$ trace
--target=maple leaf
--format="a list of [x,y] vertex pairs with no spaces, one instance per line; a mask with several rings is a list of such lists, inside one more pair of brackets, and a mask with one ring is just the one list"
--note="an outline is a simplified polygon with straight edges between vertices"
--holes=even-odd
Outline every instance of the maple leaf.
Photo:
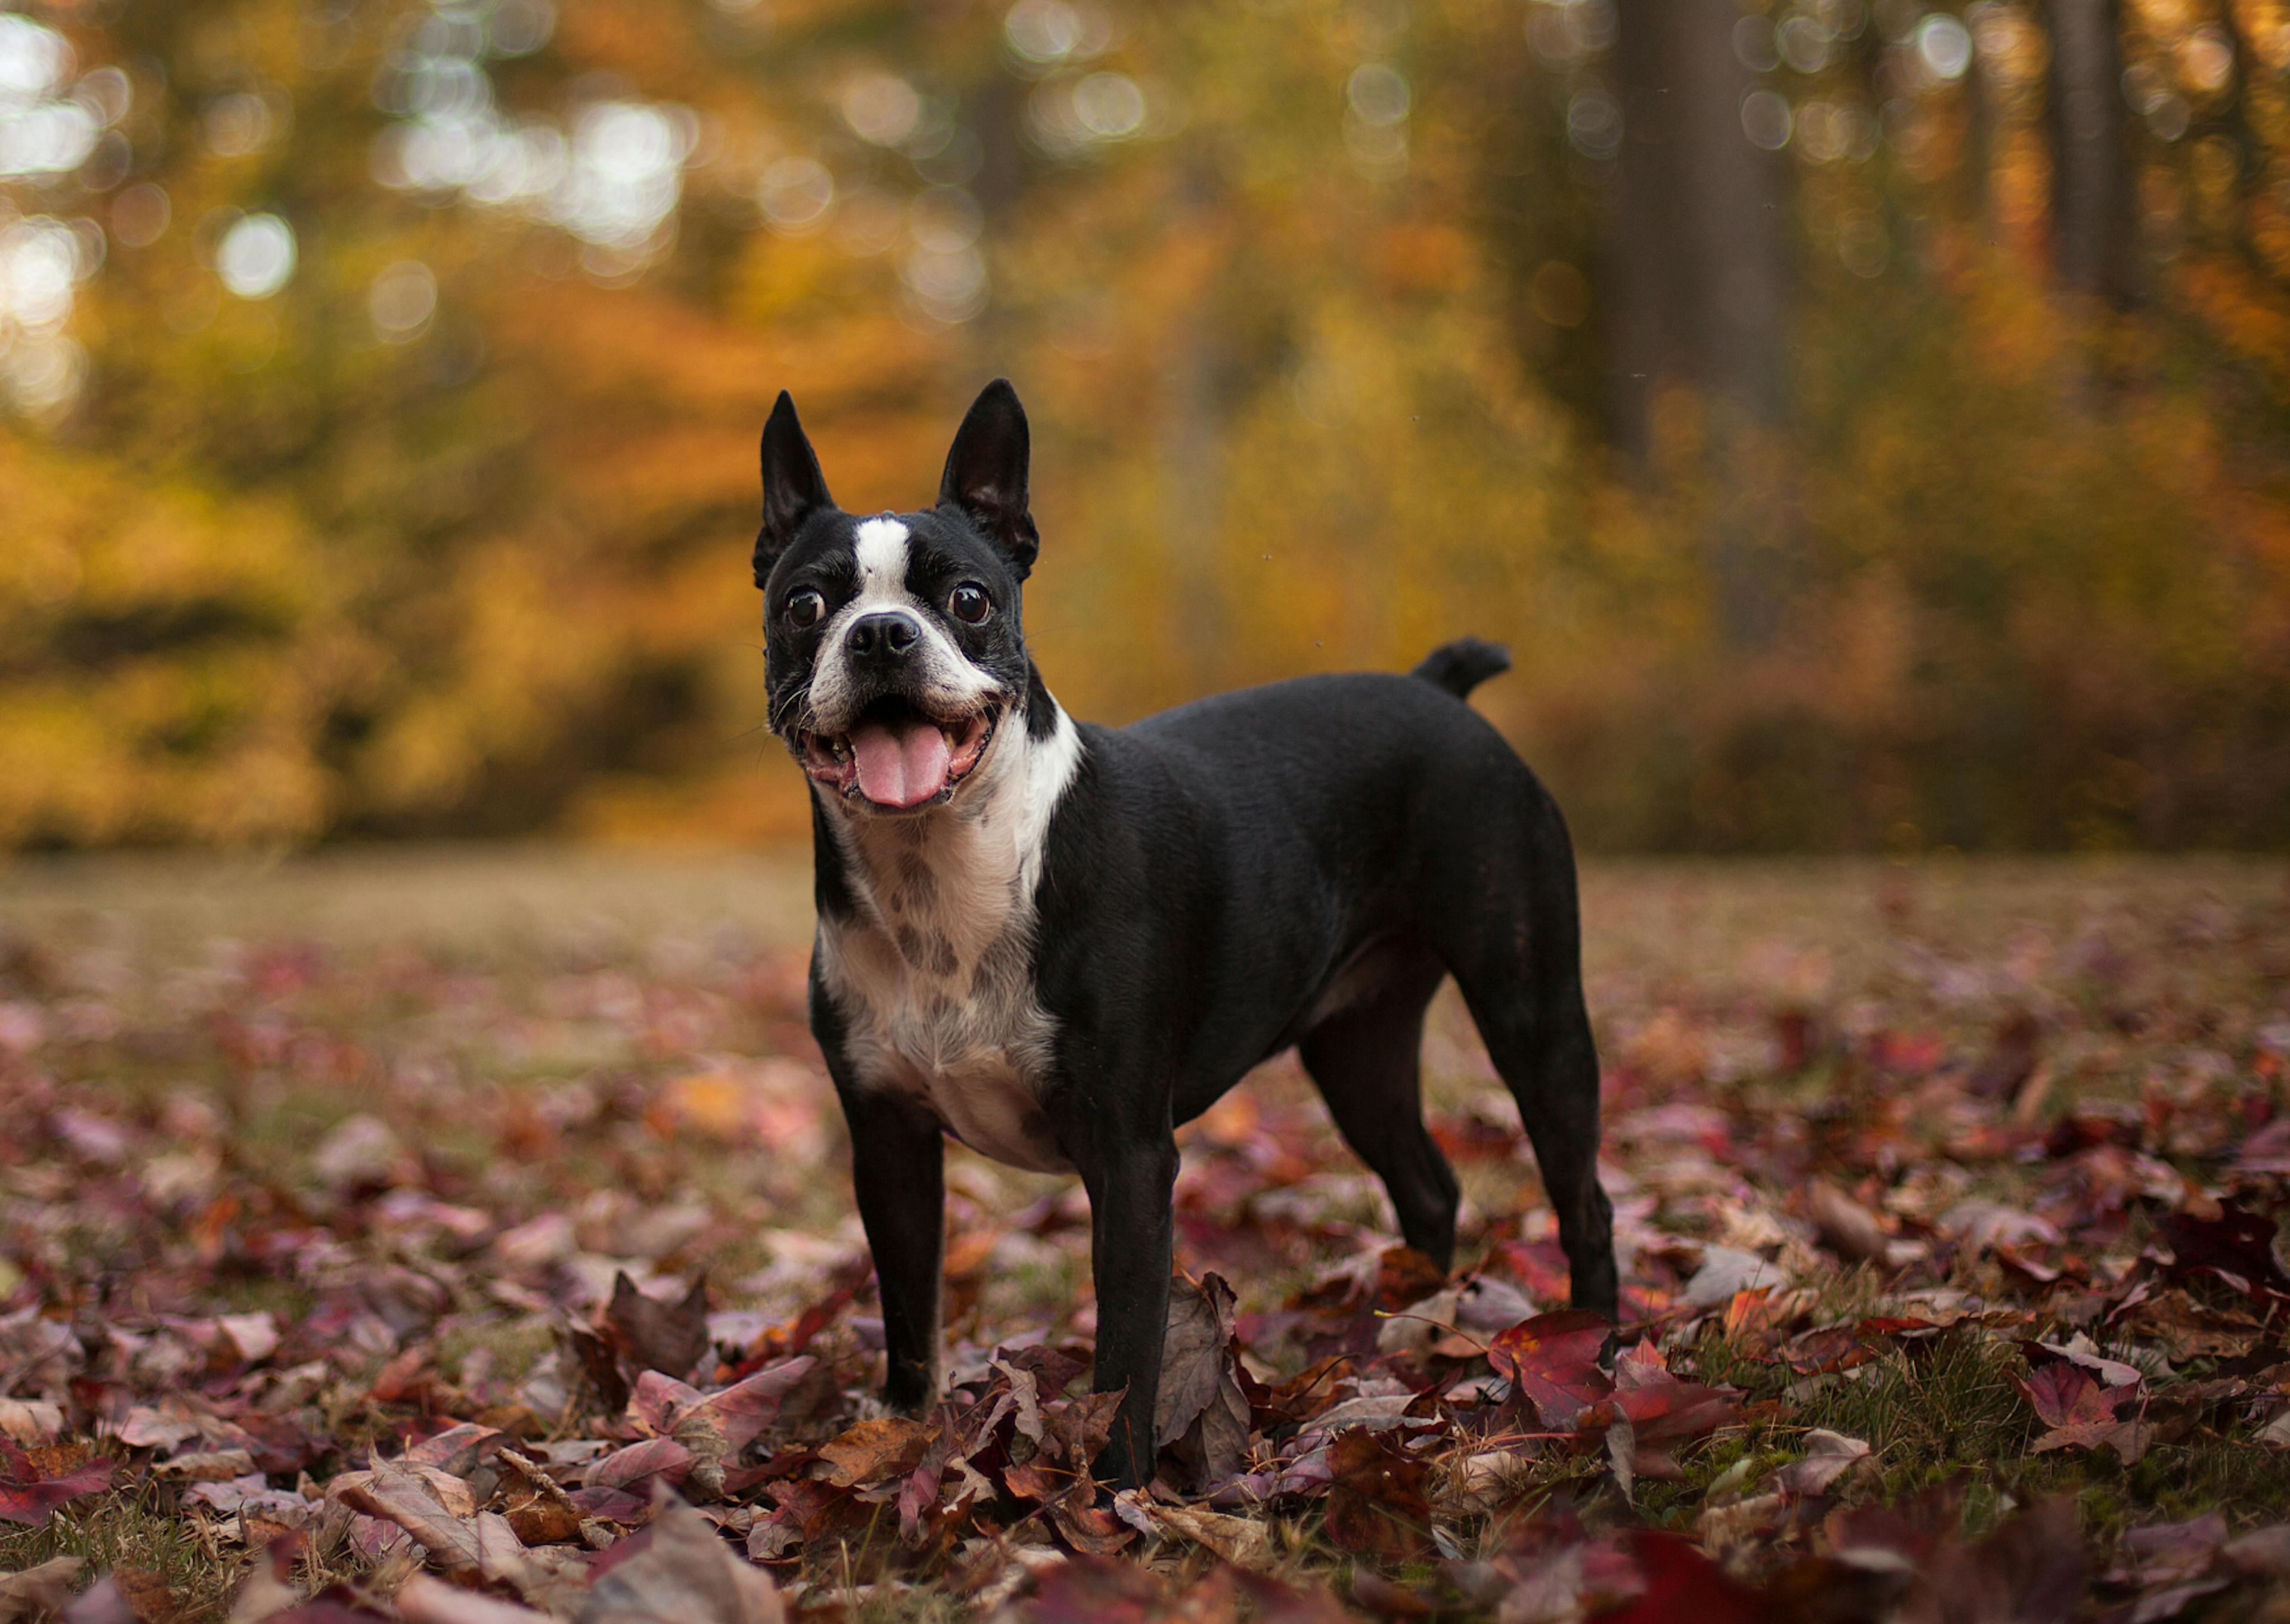
[[38,1446],[28,1452],[7,1438],[0,1438],[0,1519],[36,1527],[44,1526],[56,1508],[73,1500],[101,1492],[110,1486],[118,1464],[109,1458],[76,1459],[71,1450],[60,1446]]
[[1613,1329],[1601,1316],[1581,1310],[1566,1310],[1535,1316],[1498,1334],[1490,1347],[1489,1360],[1532,1403],[1542,1426],[1553,1430],[1571,1429],[1583,1410],[1613,1392],[1613,1380],[1598,1364]]

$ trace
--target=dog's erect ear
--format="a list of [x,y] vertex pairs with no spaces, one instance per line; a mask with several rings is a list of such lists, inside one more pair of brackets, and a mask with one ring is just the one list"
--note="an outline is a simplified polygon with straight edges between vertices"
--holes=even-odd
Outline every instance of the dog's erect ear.
[[752,561],[756,585],[762,588],[774,563],[809,516],[834,505],[818,461],[800,424],[790,394],[782,390],[764,430],[761,443],[762,521]]
[[939,498],[939,505],[957,508],[974,521],[998,547],[1021,580],[1029,573],[1038,551],[1038,535],[1030,514],[1028,490],[1029,440],[1027,420],[1016,393],[1005,378],[989,383],[968,411],[949,452]]

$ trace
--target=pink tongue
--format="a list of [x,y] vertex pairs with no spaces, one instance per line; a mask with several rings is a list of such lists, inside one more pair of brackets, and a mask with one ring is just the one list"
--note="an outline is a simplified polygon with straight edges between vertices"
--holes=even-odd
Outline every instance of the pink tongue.
[[934,797],[946,785],[949,756],[946,739],[935,725],[917,720],[890,726],[870,722],[852,732],[850,741],[856,758],[861,792],[877,804],[904,809],[917,806]]

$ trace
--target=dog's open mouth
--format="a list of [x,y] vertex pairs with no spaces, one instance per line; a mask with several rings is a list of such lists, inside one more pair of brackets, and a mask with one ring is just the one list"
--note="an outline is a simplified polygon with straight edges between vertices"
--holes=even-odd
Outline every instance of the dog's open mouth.
[[936,717],[905,700],[891,699],[870,704],[845,735],[805,732],[802,738],[805,769],[815,781],[885,809],[904,811],[918,808],[947,796],[975,768],[991,740],[999,712],[992,707],[959,717]]

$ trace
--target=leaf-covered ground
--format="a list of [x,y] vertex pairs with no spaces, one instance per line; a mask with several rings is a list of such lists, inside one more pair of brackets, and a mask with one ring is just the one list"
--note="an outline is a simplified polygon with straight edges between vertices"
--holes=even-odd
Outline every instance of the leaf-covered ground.
[[1564,1310],[1564,1275],[1515,1116],[1458,1011],[1444,998],[1425,1058],[1435,1124],[1466,1186],[1464,1269],[1446,1282],[1395,1244],[1382,1199],[1284,1060],[1186,1131],[1161,1478],[1149,1493],[1101,1498],[1084,1475],[1105,1420],[1085,1380],[1093,1316],[1079,1190],[950,1152],[950,1396],[927,1418],[886,1417],[870,1403],[880,1334],[833,1105],[803,1025],[800,868],[525,852],[241,867],[149,863],[17,868],[0,887],[0,1618],[444,1624],[837,1617],[1689,1620],[2282,1618],[2290,1608],[2290,1282],[2278,1224],[2290,1188],[2290,869],[2238,862],[1605,867],[1589,872],[1585,907],[1628,1318],[1619,1339]]

